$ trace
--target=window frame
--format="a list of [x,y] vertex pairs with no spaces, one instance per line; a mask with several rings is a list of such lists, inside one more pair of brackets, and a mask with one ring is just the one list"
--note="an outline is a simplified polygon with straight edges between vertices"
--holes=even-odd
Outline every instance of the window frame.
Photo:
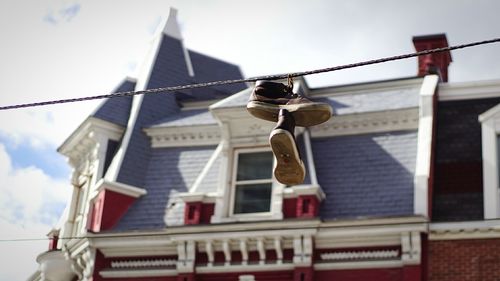
[[484,219],[495,219],[500,218],[500,163],[499,154],[500,126],[500,104],[478,116],[481,124],[482,159],[483,169],[483,203]]
[[[237,181],[238,161],[240,154],[247,154],[263,152],[268,152],[273,153],[269,147],[256,147],[254,148],[234,148],[232,155],[231,180],[229,186],[230,190],[229,203],[229,217],[238,218],[257,218],[268,217],[273,216],[275,212],[273,203],[275,199],[276,195],[276,188],[278,184],[274,177],[273,171],[271,171],[271,176],[269,179],[247,180],[241,181]],[[265,212],[239,213],[234,213],[235,207],[236,191],[237,185],[242,183],[245,184],[252,184],[271,183],[271,195],[270,202],[269,211]],[[275,158],[272,154],[272,167],[274,168],[276,164]]]

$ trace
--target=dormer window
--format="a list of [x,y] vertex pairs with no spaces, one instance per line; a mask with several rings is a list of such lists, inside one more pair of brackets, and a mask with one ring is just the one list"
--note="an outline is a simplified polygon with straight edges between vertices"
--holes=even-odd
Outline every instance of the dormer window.
[[272,188],[273,184],[272,174],[273,168],[273,157],[272,152],[267,149],[262,149],[258,150],[252,149],[237,149],[234,155],[234,174],[232,193],[233,202],[232,209],[232,215],[239,215],[261,213],[269,213],[271,209]]

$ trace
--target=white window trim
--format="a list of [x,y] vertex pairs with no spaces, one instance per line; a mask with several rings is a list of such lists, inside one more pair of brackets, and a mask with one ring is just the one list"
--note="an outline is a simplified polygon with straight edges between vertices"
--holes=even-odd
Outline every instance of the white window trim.
[[479,121],[481,122],[482,144],[483,178],[483,185],[484,219],[491,219],[500,218],[500,201],[499,176],[499,165],[498,160],[497,138],[500,134],[500,104],[499,104],[479,116]]
[[[271,183],[271,202],[270,211],[268,212],[247,213],[237,214],[234,213],[234,208],[236,188],[238,163],[237,159],[240,154],[254,153],[263,152],[271,152],[271,149],[268,147],[258,147],[254,148],[234,148],[233,151],[232,158],[231,181],[229,185],[230,196],[229,203],[229,217],[246,220],[244,219],[260,219],[268,217],[273,217],[274,213],[276,213],[276,210],[272,210],[278,207],[274,203],[276,199],[276,189],[278,189],[280,184],[278,184],[272,174],[270,179],[259,180],[255,180],[239,181],[246,183]],[[273,156],[273,166],[275,161]]]
[[249,147],[247,146],[229,146],[228,142],[222,141],[222,154],[226,159],[221,167],[220,182],[222,183],[217,192],[214,214],[211,219],[211,223],[223,223],[245,221],[245,222],[252,221],[280,220],[283,219],[282,205],[283,203],[283,192],[284,186],[275,181],[273,175],[273,181],[271,203],[271,208],[270,212],[260,213],[255,213],[239,214],[233,215],[234,201],[233,183],[235,178],[233,174],[234,168],[235,167],[236,151],[240,152],[249,152],[270,151],[270,147],[266,146]]

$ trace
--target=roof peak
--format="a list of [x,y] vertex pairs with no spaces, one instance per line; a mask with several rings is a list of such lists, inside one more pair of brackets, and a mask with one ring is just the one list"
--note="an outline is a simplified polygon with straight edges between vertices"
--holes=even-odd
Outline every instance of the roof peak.
[[177,39],[182,40],[182,36],[177,18],[177,9],[170,7],[169,14],[166,20],[165,19],[162,25],[161,24],[163,34],[173,37]]

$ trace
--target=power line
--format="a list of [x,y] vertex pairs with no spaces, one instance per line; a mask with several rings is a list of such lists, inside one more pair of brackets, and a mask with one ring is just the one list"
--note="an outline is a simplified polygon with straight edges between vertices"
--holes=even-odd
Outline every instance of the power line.
[[299,72],[283,74],[267,75],[243,79],[223,80],[183,85],[143,90],[139,91],[130,91],[75,98],[53,100],[4,106],[0,106],[0,110],[4,110],[24,108],[42,106],[65,103],[77,102],[101,99],[158,93],[171,92],[182,90],[215,86],[248,82],[254,82],[260,80],[276,80],[288,78],[292,78],[316,74],[329,72],[375,64],[403,59],[437,53],[466,48],[481,45],[500,42],[500,38],[496,38],[487,40],[452,46],[432,49],[417,52],[382,58],[344,65]]

